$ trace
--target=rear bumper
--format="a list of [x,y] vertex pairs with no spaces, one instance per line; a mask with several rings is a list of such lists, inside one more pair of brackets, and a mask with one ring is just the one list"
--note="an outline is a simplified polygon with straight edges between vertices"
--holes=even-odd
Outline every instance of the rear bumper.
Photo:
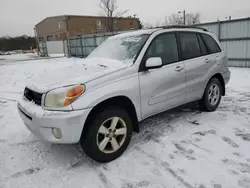
[[[79,142],[86,119],[91,109],[87,109],[76,111],[62,112],[64,111],[52,111],[44,110],[39,106],[35,104],[25,101],[25,99],[21,99],[18,103],[18,111],[24,123],[27,127],[34,135],[43,140],[54,143],[58,143],[71,144]],[[53,128],[58,128],[62,131],[62,136],[59,140],[53,136],[52,131]],[[27,105],[25,104],[30,103]]]
[[230,82],[231,72],[229,71],[225,73],[222,74],[224,75],[222,75],[226,86],[227,83],[228,85],[229,80]]

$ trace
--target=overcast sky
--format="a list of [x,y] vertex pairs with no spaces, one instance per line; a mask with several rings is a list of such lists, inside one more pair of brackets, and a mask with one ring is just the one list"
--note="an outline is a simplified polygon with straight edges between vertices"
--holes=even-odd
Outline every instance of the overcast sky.
[[[0,0],[0,36],[6,35],[15,36],[23,34],[30,35],[34,35],[33,29],[34,25],[46,17],[50,16],[70,14],[79,15],[100,15],[102,12],[98,5],[99,0]],[[129,11],[125,16],[136,14],[144,22],[150,23],[152,24],[158,22],[164,22],[166,16],[170,15],[184,9],[188,12],[201,12],[201,22],[216,21],[218,17],[220,20],[224,20],[226,16],[231,15],[233,19],[235,18],[250,17],[250,0],[170,0],[118,0],[121,10],[128,9]]]

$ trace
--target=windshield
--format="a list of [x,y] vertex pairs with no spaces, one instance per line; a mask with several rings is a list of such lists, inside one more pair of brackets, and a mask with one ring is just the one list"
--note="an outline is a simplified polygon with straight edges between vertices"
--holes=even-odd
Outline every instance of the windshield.
[[137,55],[140,51],[147,39],[148,39],[149,35],[141,35],[137,36],[133,36],[119,37],[120,36],[110,38],[108,39],[93,51],[88,57],[88,58],[95,57],[109,58],[121,61],[130,60],[135,60],[135,59]]

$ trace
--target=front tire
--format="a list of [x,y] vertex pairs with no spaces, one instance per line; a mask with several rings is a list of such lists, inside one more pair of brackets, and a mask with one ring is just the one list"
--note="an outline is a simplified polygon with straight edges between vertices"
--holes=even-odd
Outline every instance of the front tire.
[[100,110],[96,113],[92,119],[88,122],[87,127],[84,131],[82,135],[81,141],[81,145],[85,153],[91,158],[96,161],[101,162],[109,162],[119,157],[126,149],[130,142],[132,135],[132,122],[130,117],[126,111],[119,107],[108,107],[110,108]]
[[217,78],[212,78],[207,85],[207,86],[204,93],[203,97],[200,102],[200,106],[202,110],[210,112],[215,111],[219,105],[221,100],[222,92],[222,86],[220,82]]

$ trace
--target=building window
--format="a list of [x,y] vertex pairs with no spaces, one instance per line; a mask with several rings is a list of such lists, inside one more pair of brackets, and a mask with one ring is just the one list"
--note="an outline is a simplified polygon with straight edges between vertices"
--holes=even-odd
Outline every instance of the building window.
[[47,41],[53,41],[53,36],[51,35],[52,36],[47,36]]
[[64,27],[64,22],[59,22],[58,25],[59,29],[63,29]]
[[39,37],[38,41],[39,40],[40,41],[44,41],[44,37]]
[[102,22],[100,20],[96,20],[96,28],[99,29],[97,30],[102,29]]
[[84,29],[83,28],[79,28],[78,32],[79,34],[83,34],[84,33]]

